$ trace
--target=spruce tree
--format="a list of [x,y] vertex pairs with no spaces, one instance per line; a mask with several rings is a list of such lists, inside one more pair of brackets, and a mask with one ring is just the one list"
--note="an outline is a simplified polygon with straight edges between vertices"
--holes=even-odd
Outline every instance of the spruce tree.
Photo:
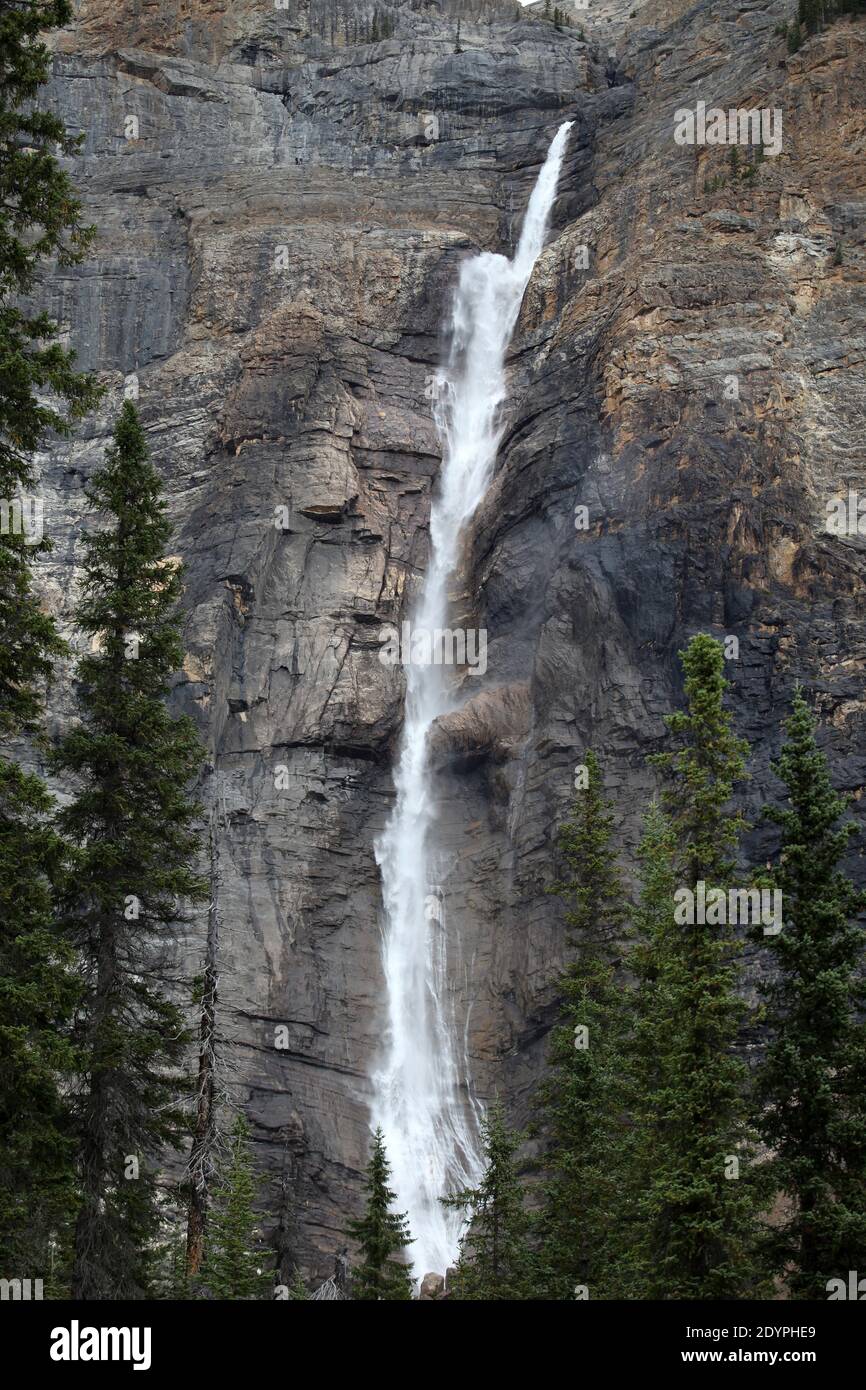
[[182,1131],[180,1064],[187,1039],[181,1014],[161,987],[162,957],[181,900],[203,897],[205,886],[191,866],[199,844],[192,824],[198,811],[186,792],[203,756],[191,721],[170,716],[165,704],[169,677],[182,662],[177,613],[182,573],[164,556],[170,530],[157,472],[149,462],[142,428],[132,402],[125,402],[104,464],[94,475],[87,494],[90,505],[108,523],[85,538],[82,591],[75,618],[90,647],[77,666],[81,723],[63,739],[54,762],[72,780],[75,795],[58,820],[75,853],[61,899],[63,928],[79,956],[86,982],[77,1040],[82,1052],[83,1084],[76,1104],[81,1143],[81,1206],[77,1217],[73,1292],[77,1298],[140,1297],[147,1290],[150,1241],[158,1223],[155,1171],[165,1144],[179,1144]]
[[548,1298],[571,1299],[578,1286],[594,1299],[616,1291],[615,1239],[622,1220],[622,1131],[625,1104],[623,1051],[628,1031],[628,996],[616,978],[616,963],[626,915],[626,901],[612,844],[613,804],[604,796],[598,760],[590,750],[585,758],[585,788],[576,790],[571,818],[561,828],[558,846],[570,873],[551,889],[569,904],[565,917],[577,955],[560,978],[561,1017],[550,1039],[549,1072],[542,1087],[541,1110],[550,1157],[540,1220],[539,1287]]
[[69,1039],[70,1018],[79,995],[70,949],[53,929],[52,885],[63,865],[63,845],[47,821],[53,804],[41,780],[0,758],[0,1268],[10,1277],[48,1277],[51,1245],[62,1237],[74,1213],[74,1146],[70,1128],[69,1104],[60,1085],[72,1072],[76,1057]]
[[404,1213],[398,1214],[390,1209],[397,1195],[388,1186],[390,1174],[382,1129],[378,1128],[375,1133],[365,1181],[366,1203],[363,1216],[348,1223],[348,1233],[360,1246],[360,1261],[352,1272],[352,1298],[362,1301],[393,1301],[408,1300],[413,1297],[413,1284],[410,1266],[395,1258],[413,1242]]
[[513,1301],[533,1298],[534,1265],[529,1239],[529,1218],[526,1210],[523,1186],[517,1172],[516,1153],[522,1138],[507,1127],[502,1105],[496,1101],[481,1120],[482,1148],[486,1166],[478,1187],[465,1189],[443,1200],[444,1204],[464,1212],[469,1223],[460,1245],[460,1255],[449,1290],[456,1299],[475,1301]]
[[203,1282],[211,1296],[220,1299],[244,1300],[261,1299],[267,1296],[269,1277],[260,1269],[265,1257],[259,1234],[257,1217],[254,1208],[256,1185],[251,1152],[250,1129],[245,1117],[239,1113],[231,1130],[228,1159],[223,1165],[219,1184],[215,1192],[208,1222]]
[[787,789],[786,805],[767,807],[766,814],[782,828],[774,879],[783,894],[784,928],[766,941],[778,971],[765,990],[771,1039],[759,1080],[762,1135],[773,1156],[769,1167],[775,1188],[792,1200],[789,1209],[769,1240],[774,1266],[796,1297],[827,1299],[827,1280],[863,1270],[866,1256],[866,984],[863,973],[866,937],[856,918],[866,900],[839,867],[856,825],[842,820],[848,801],[833,790],[826,758],[815,740],[815,722],[799,688],[786,727],[787,739],[774,770]]
[[[92,233],[81,225],[79,204],[56,156],[72,154],[78,145],[56,117],[36,108],[39,90],[49,76],[50,56],[39,32],[67,23],[72,14],[68,0],[19,0],[0,11],[0,513],[0,740],[35,731],[39,719],[41,687],[63,645],[32,591],[31,565],[48,547],[39,499],[33,497],[32,457],[49,431],[67,432],[99,394],[91,377],[74,372],[73,355],[57,342],[57,324],[28,305],[42,267],[51,261],[68,268],[83,258]],[[69,952],[52,927],[52,886],[62,862],[62,846],[45,824],[52,805],[43,783],[0,756],[0,1268],[46,1276],[59,1229],[68,1218],[72,1187],[72,1160],[64,1081],[72,1065],[67,1029],[76,997]]]
[[59,344],[57,323],[27,305],[46,262],[65,268],[81,261],[92,239],[93,229],[82,227],[79,201],[56,156],[72,156],[81,141],[68,135],[60,119],[36,107],[40,87],[48,80],[51,58],[39,32],[68,23],[73,13],[68,0],[18,0],[4,5],[0,17],[0,499],[4,506],[4,524],[0,530],[0,717],[19,727],[34,721],[38,712],[37,683],[49,674],[53,659],[62,648],[50,618],[42,612],[31,591],[30,562],[48,546],[35,526],[30,536],[14,524],[13,503],[34,486],[31,458],[49,431],[64,432],[94,404],[99,393],[92,377],[74,371],[74,354]]
[[620,1295],[629,1298],[647,1298],[654,1278],[653,1260],[656,1253],[657,1195],[652,1186],[660,1149],[658,1099],[664,1096],[672,1065],[665,1047],[671,1004],[667,989],[668,963],[680,958],[682,929],[674,921],[674,895],[678,885],[675,832],[668,818],[654,799],[645,814],[638,856],[640,875],[640,895],[632,914],[635,940],[628,961],[635,980],[631,1032],[625,1044],[624,1071],[630,1123],[624,1134],[619,1163],[625,1174],[621,1190],[621,1204],[628,1215],[623,1224],[622,1262],[618,1271]]
[[300,1270],[296,1268],[293,1273],[292,1279],[288,1291],[288,1299],[291,1301],[310,1301],[310,1295],[305,1282],[301,1274]]
[[762,1193],[753,1164],[754,1137],[749,1124],[746,1068],[733,1051],[745,1007],[737,993],[737,940],[726,924],[679,924],[664,899],[672,884],[694,890],[699,881],[727,890],[734,876],[733,853],[745,822],[730,803],[734,785],[744,776],[747,745],[734,735],[724,701],[723,651],[718,641],[699,633],[682,654],[687,709],[667,720],[681,747],[653,759],[668,773],[669,785],[664,798],[668,822],[650,821],[642,854],[645,875],[643,912],[637,914],[639,987],[636,1002],[643,1073],[634,1077],[636,1095],[642,1095],[633,1143],[644,1164],[632,1181],[640,1195],[636,1215],[641,1244],[634,1261],[646,1274],[642,1297],[716,1299],[754,1295],[757,1276],[753,1236]]

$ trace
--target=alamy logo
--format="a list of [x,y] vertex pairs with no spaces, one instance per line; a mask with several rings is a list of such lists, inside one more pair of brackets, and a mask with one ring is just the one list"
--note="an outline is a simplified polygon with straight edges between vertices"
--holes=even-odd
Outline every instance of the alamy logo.
[[487,669],[487,629],[434,629],[414,628],[410,622],[403,621],[399,633],[392,624],[380,629],[378,640],[382,645],[378,658],[383,665],[452,666],[468,666],[470,674],[485,674]]
[[0,534],[14,534],[23,536],[25,544],[29,546],[39,544],[43,537],[44,504],[42,498],[24,497],[17,497],[10,499],[0,498]]
[[860,497],[855,490],[849,489],[846,497],[838,495],[830,499],[826,505],[827,516],[826,531],[832,535],[866,536],[866,496]]
[[849,1271],[847,1282],[841,1277],[831,1278],[825,1286],[828,1292],[828,1301],[866,1301],[866,1278],[858,1278],[857,1271]]
[[782,150],[782,110],[777,108],[731,109],[727,111],[714,107],[707,110],[706,103],[700,100],[694,108],[678,108],[674,114],[674,140],[679,145],[762,145],[765,154],[775,158]]
[[131,1361],[135,1371],[149,1369],[151,1364],[151,1328],[105,1327],[80,1326],[78,1320],[72,1320],[69,1327],[55,1327],[51,1333],[50,1358],[55,1361]]
[[8,1279],[2,1278],[0,1282],[0,1301],[39,1301],[43,1299],[43,1279]]
[[684,887],[677,889],[674,895],[675,907],[674,920],[677,925],[735,925],[740,924],[763,925],[764,935],[776,935],[781,931],[783,923],[782,891],[778,889],[773,890],[753,888],[731,889],[711,888],[708,892],[704,881],[698,881],[695,889]]

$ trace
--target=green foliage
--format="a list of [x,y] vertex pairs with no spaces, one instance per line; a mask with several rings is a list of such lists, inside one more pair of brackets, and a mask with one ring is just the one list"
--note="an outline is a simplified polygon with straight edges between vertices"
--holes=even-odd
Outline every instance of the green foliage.
[[289,1288],[289,1292],[288,1296],[290,1301],[310,1301],[310,1295],[299,1269],[295,1269]]
[[744,777],[748,744],[733,734],[730,715],[724,706],[724,695],[729,685],[724,676],[724,656],[721,644],[707,634],[696,634],[681,655],[685,678],[684,689],[688,710],[667,717],[668,728],[681,745],[677,752],[657,754],[649,760],[667,774],[671,783],[662,800],[678,835],[684,882],[693,888],[699,880],[728,884],[735,870],[732,855],[742,832],[747,828],[741,813],[729,807],[735,783]]
[[866,934],[854,917],[866,907],[866,898],[839,868],[856,826],[841,819],[848,803],[832,789],[826,758],[815,741],[815,722],[799,689],[786,725],[787,739],[774,770],[787,788],[786,805],[769,807],[765,813],[782,828],[775,880],[783,895],[785,922],[782,932],[766,940],[779,971],[765,990],[772,1039],[760,1077],[759,1094],[763,1104],[761,1134],[773,1154],[770,1168],[775,1187],[793,1200],[791,1208],[769,1239],[774,1268],[783,1273],[794,1297],[825,1298],[827,1280],[862,1266],[866,1237],[866,992],[863,974]]
[[186,1244],[184,1236],[180,1233],[171,1235],[158,1249],[153,1260],[153,1276],[151,1286],[151,1296],[164,1300],[175,1301],[185,1301],[193,1297],[193,1290],[186,1271]]
[[[168,677],[183,661],[176,613],[182,575],[163,555],[170,532],[156,471],[148,461],[144,435],[133,405],[125,402],[105,464],[94,475],[88,494],[90,505],[110,521],[107,527],[87,535],[77,625],[91,641],[77,668],[82,722],[65,737],[54,759],[57,768],[73,778],[77,794],[57,819],[74,852],[61,895],[61,924],[79,957],[85,982],[77,1039],[82,1052],[85,1083],[76,1102],[82,1141],[82,1200],[76,1238],[75,1289],[78,1297],[139,1296],[147,1288],[146,1250],[156,1226],[155,1171],[163,1145],[180,1143],[183,1127],[178,1105],[185,1032],[180,1012],[162,994],[160,950],[177,915],[176,899],[204,897],[205,885],[190,867],[199,843],[191,825],[198,810],[185,791],[203,756],[190,720],[172,718],[165,707]],[[138,1161],[139,1177],[129,1180],[130,1156]]]
[[[46,539],[16,531],[11,505],[34,484],[30,458],[50,430],[66,432],[97,398],[93,380],[73,371],[73,355],[58,345],[56,324],[27,306],[41,269],[49,261],[66,268],[81,260],[92,234],[80,225],[80,206],[57,157],[71,155],[78,146],[57,118],[37,108],[39,89],[49,76],[49,55],[39,32],[67,23],[72,13],[67,0],[19,0],[0,11],[0,506],[0,739],[37,727],[41,686],[63,644],[32,592],[31,562],[49,547]],[[24,1269],[58,1287],[60,1263],[55,1254],[64,1240],[73,1198],[72,1150],[65,1082],[74,1059],[67,1035],[77,995],[69,949],[52,928],[52,888],[64,857],[59,839],[46,827],[52,804],[41,781],[0,756],[0,1261],[4,1270]]]
[[67,1102],[60,1084],[73,1068],[75,1055],[69,1040],[69,1021],[79,996],[71,952],[53,929],[52,884],[62,865],[64,847],[47,822],[52,804],[42,781],[0,759],[0,1269],[28,1272],[34,1277],[45,1277],[50,1244],[71,1218],[74,1202],[73,1162],[74,1150]]
[[623,1217],[622,1194],[623,1119],[626,1108],[624,1053],[629,1023],[627,994],[615,977],[615,940],[624,936],[625,898],[612,845],[613,805],[604,796],[597,757],[590,751],[586,756],[587,786],[576,792],[571,817],[560,830],[559,847],[570,874],[552,889],[570,905],[565,917],[579,954],[560,979],[561,1019],[551,1036],[548,1075],[542,1090],[542,1116],[549,1155],[543,1207],[539,1221],[539,1282],[546,1298],[572,1299],[576,1285],[586,1286],[592,1299],[616,1294],[615,1243]]
[[251,1152],[250,1129],[245,1117],[239,1114],[232,1128],[227,1161],[223,1164],[209,1214],[203,1282],[210,1294],[217,1299],[247,1300],[262,1299],[268,1296],[270,1277],[261,1272],[266,1255],[260,1239],[255,1209],[256,1185]]
[[[854,16],[866,12],[866,0],[798,0],[797,22],[792,24],[788,37],[789,52],[796,52],[805,37],[813,35],[836,20],[846,16]],[[791,31],[796,31],[797,35],[796,47],[792,47]]]
[[648,817],[641,849],[643,893],[636,919],[639,945],[632,959],[638,981],[634,1061],[635,1123],[632,1152],[637,1240],[632,1261],[640,1297],[718,1299],[754,1294],[758,1274],[753,1251],[757,1215],[763,1196],[754,1165],[754,1138],[749,1122],[746,1067],[732,1053],[745,1008],[737,994],[736,943],[728,928],[703,924],[680,926],[674,920],[673,891],[684,886],[730,884],[733,873],[732,855],[744,821],[729,805],[734,784],[743,776],[746,745],[733,734],[723,700],[726,687],[721,644],[700,633],[682,654],[687,708],[667,720],[681,747],[653,760],[667,771],[666,816],[653,807]]
[[523,1186],[517,1174],[515,1156],[522,1138],[508,1129],[502,1107],[498,1102],[491,1106],[482,1121],[482,1149],[486,1164],[485,1171],[477,1188],[465,1189],[443,1200],[444,1204],[464,1212],[470,1223],[461,1241],[459,1261],[449,1289],[458,1300],[482,1301],[525,1300],[533,1297],[533,1261],[529,1244],[529,1218],[525,1209]]
[[348,1223],[348,1233],[360,1246],[360,1261],[353,1269],[352,1298],[362,1301],[409,1301],[413,1297],[412,1267],[395,1258],[413,1242],[404,1214],[395,1213],[390,1208],[397,1195],[389,1188],[390,1168],[385,1149],[383,1132],[380,1127],[375,1133],[365,1181],[366,1203],[363,1216]]
[[614,816],[612,802],[605,798],[598,760],[593,750],[588,750],[578,775],[583,785],[576,790],[569,819],[561,826],[557,843],[560,856],[565,859],[569,877],[555,882],[548,891],[569,903],[565,918],[575,945],[591,943],[605,945],[615,941],[627,920],[626,904],[612,843]]
[[[82,260],[93,234],[81,226],[79,202],[56,156],[69,156],[79,147],[58,118],[36,107],[39,89],[49,76],[49,55],[39,31],[68,23],[72,12],[68,0],[18,0],[0,12],[0,498],[8,502],[32,486],[31,457],[49,430],[64,432],[92,406],[98,395],[93,378],[74,372],[74,355],[57,343],[57,326],[48,315],[27,308],[27,300],[46,261],[67,268]],[[30,561],[48,542],[26,546],[24,536],[10,532],[0,535],[0,736],[12,727],[33,723],[39,711],[33,686],[49,674],[52,658],[63,648],[50,621],[31,594]],[[47,397],[68,406],[68,415]]]

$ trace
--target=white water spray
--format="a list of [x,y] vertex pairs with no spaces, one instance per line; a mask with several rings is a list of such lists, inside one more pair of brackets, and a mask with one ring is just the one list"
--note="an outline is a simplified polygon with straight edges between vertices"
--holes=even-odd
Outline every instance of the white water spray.
[[[458,1047],[449,983],[446,931],[440,900],[430,876],[430,831],[436,815],[427,755],[427,736],[435,719],[453,707],[454,696],[441,665],[409,662],[407,676],[404,727],[395,774],[396,802],[374,852],[381,871],[385,920],[384,965],[388,1020],[384,1062],[374,1076],[373,1122],[383,1128],[399,1210],[407,1212],[415,1242],[408,1251],[418,1277],[429,1271],[444,1272],[456,1257],[463,1217],[440,1204],[440,1197],[477,1183],[483,1169],[464,1047]],[[503,428],[501,408],[506,398],[505,355],[532,269],[542,248],[571,121],[558,128],[531,196],[515,258],[485,252],[463,262],[452,310],[449,356],[443,371],[442,405],[435,413],[444,451],[439,486],[430,517],[431,558],[412,624],[413,631],[431,634],[447,627],[448,585],[456,569],[462,529],[482,500],[491,477]]]

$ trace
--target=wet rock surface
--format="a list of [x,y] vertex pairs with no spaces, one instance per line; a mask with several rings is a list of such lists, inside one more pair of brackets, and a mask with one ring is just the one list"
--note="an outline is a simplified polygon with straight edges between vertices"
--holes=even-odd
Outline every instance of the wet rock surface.
[[[782,0],[607,6],[617,37],[614,64],[605,27],[582,14],[562,32],[507,5],[461,6],[461,53],[454,53],[457,8],[394,6],[394,34],[381,43],[356,42],[335,8],[82,1],[76,24],[57,41],[50,104],[88,137],[73,172],[100,236],[88,265],[47,280],[44,299],[110,389],[101,413],[39,460],[53,552],[39,569],[47,605],[69,627],[86,478],[102,455],[123,390],[136,392],[187,569],[185,663],[173,700],[195,716],[209,753],[201,799],[218,809],[224,1038],[267,1174],[263,1195],[274,1225],[289,1193],[292,1256],[310,1277],[327,1277],[359,1195],[368,1139],[369,1072],[383,1035],[378,873],[372,847],[389,811],[404,675],[379,659],[381,627],[405,618],[426,562],[429,498],[441,455],[430,404],[447,301],[462,257],[476,249],[511,251],[533,180],[560,120],[574,120],[548,245],[534,270],[510,352],[511,400],[495,480],[470,529],[455,612],[488,632],[487,672],[464,679],[466,705],[438,723],[432,752],[442,811],[437,877],[455,960],[454,993],[479,1095],[505,1094],[517,1119],[526,1117],[554,1007],[552,982],[566,950],[560,905],[544,893],[557,870],[551,844],[584,749],[595,747],[620,810],[623,851],[631,853],[654,778],[645,765],[680,694],[676,652],[697,628],[738,639],[729,670],[739,730],[756,748],[745,802],[753,818],[771,786],[768,764],[794,680],[814,690],[838,784],[860,798],[863,781],[863,538],[826,534],[826,499],[866,484],[864,93],[866,23],[841,21],[790,58],[774,28],[789,16]],[[674,110],[696,104],[782,109],[783,149],[747,173],[751,152],[675,144]],[[205,924],[200,914],[181,937],[181,960],[196,974]],[[48,709],[55,731],[71,716],[71,685],[58,679]]]

